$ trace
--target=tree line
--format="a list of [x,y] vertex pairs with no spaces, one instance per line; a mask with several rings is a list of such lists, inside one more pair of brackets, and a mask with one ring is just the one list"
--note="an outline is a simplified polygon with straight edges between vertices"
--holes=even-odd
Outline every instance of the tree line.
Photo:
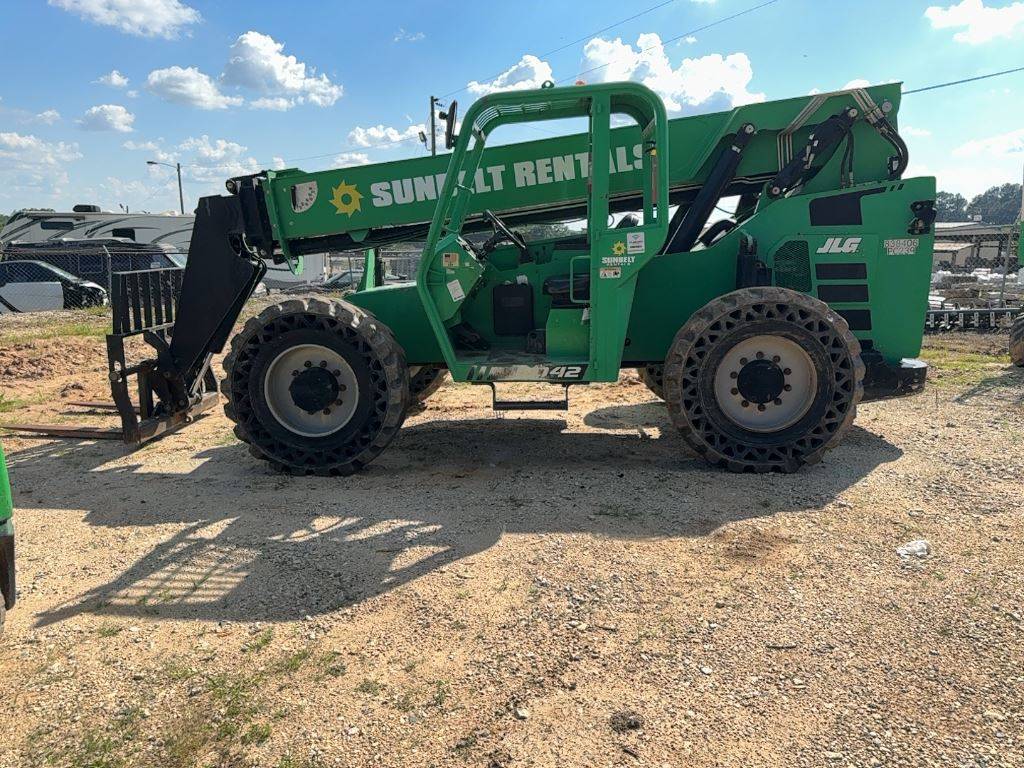
[[1021,211],[1022,199],[1022,184],[1008,183],[994,186],[968,201],[962,194],[938,191],[936,201],[937,220],[943,222],[965,222],[972,221],[979,215],[983,223],[990,224],[1011,224],[1016,222]]

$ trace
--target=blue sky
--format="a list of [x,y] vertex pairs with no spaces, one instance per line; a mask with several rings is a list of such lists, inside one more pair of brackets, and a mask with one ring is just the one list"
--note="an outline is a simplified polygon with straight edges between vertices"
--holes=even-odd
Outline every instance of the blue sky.
[[[909,89],[1024,65],[1024,2],[977,0],[926,2],[882,0],[782,0],[691,35],[686,33],[758,5],[765,0],[587,0],[520,0],[467,5],[463,2],[284,2],[205,0],[11,0],[4,2],[0,97],[0,212],[26,207],[66,208],[80,202],[161,212],[178,206],[173,170],[146,167],[146,159],[183,162],[187,209],[200,195],[220,192],[224,177],[287,164],[312,169],[414,156],[424,152],[416,138],[431,93],[456,97],[464,105],[493,88],[575,79],[581,71],[585,80],[641,79],[663,94],[672,117],[710,111],[753,100],[781,98],[863,82],[903,81]],[[1020,180],[1024,155],[1024,73],[905,97],[899,123],[911,150],[911,174],[937,174],[940,187],[970,196],[996,183]]]

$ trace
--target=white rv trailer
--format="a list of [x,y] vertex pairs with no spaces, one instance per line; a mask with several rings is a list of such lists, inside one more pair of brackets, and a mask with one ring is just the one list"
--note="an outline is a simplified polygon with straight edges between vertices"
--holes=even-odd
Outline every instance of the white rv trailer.
[[[64,212],[30,209],[15,212],[0,232],[0,259],[6,243],[51,243],[59,247],[62,241],[115,238],[121,238],[140,243],[167,244],[187,255],[193,229],[194,215],[102,212],[96,205],[75,205],[71,212]],[[263,282],[270,289],[292,288],[304,284],[320,284],[328,277],[328,259],[322,254],[305,256],[302,276],[293,275],[286,265],[267,261],[268,272]]]

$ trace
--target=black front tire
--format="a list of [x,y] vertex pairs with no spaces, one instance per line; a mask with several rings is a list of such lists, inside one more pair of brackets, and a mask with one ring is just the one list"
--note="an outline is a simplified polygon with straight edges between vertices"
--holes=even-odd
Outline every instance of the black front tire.
[[[385,449],[400,429],[409,401],[409,379],[403,351],[387,326],[353,305],[340,300],[328,301],[317,298],[291,299],[268,308],[247,322],[231,342],[231,349],[224,362],[225,376],[220,389],[226,398],[225,413],[235,424],[235,435],[250,446],[251,454],[290,474],[347,475],[362,469]],[[270,369],[288,351],[313,345],[328,351],[342,361],[352,377],[344,397],[355,400],[351,416],[331,433],[301,434],[280,415],[281,391],[273,391]],[[277,397],[278,409],[272,406]]]
[[[864,367],[859,343],[844,320],[821,301],[793,290],[771,287],[740,289],[709,302],[680,329],[667,355],[664,380],[666,400],[671,419],[692,449],[710,463],[735,472],[794,472],[821,459],[825,452],[838,444],[851,427],[863,392]],[[762,345],[791,351],[797,363],[786,369],[786,358],[770,356],[762,361],[760,352],[729,362],[739,349],[757,349]],[[807,373],[803,381],[787,378],[797,367]],[[779,421],[773,424],[772,409],[778,407]],[[775,394],[779,387],[789,387],[784,394]],[[772,370],[772,360],[782,362]],[[750,374],[743,372],[753,362]]]

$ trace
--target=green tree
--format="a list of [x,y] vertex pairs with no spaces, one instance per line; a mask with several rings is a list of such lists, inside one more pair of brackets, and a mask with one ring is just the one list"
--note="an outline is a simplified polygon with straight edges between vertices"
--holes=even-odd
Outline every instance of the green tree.
[[1022,188],[1021,184],[1013,184],[1009,183],[992,187],[972,199],[966,207],[966,212],[970,218],[980,215],[983,222],[987,224],[1010,224],[1015,222],[1021,210]]
[[962,222],[969,219],[965,210],[968,202],[964,196],[958,193],[953,193],[942,191],[938,191],[936,198],[936,220],[942,222]]

